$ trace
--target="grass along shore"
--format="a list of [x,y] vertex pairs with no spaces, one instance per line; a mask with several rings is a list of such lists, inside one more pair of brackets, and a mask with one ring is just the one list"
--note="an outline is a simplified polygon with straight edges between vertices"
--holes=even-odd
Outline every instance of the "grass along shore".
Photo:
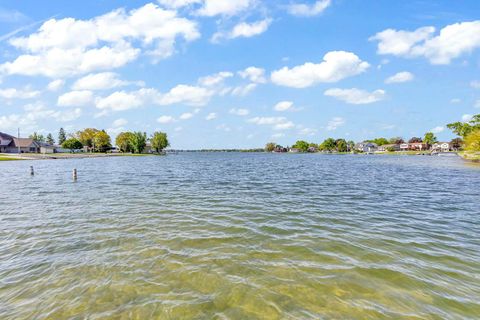
[[462,158],[469,161],[476,162],[480,163],[480,152],[473,152],[463,151],[458,153]]

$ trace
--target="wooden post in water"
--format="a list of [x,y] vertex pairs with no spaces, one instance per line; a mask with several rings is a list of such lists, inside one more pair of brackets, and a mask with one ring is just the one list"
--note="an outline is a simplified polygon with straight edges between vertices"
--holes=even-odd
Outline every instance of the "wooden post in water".
[[73,170],[72,176],[74,181],[78,180],[77,179],[77,170],[75,167]]
[[30,173],[32,177],[34,174],[34,170],[33,166],[30,166]]

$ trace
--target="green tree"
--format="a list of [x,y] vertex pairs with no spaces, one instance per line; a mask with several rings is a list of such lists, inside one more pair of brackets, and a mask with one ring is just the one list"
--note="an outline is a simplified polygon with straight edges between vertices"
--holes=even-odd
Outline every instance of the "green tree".
[[320,145],[320,150],[325,151],[331,151],[335,150],[336,146],[336,141],[332,138],[326,138]]
[[401,137],[394,137],[390,139],[389,138],[389,143],[392,144],[403,144],[405,142],[403,138]]
[[92,128],[87,128],[82,131],[78,131],[76,135],[76,138],[85,146],[89,148],[92,148],[93,146],[93,140],[95,136],[99,131],[98,129]]
[[133,133],[131,132],[121,132],[121,133],[117,135],[115,142],[116,146],[120,149],[121,152],[133,152],[134,150],[131,142],[133,138]]
[[379,146],[384,145],[389,143],[389,140],[385,139],[387,138],[380,137],[382,138],[377,138],[372,140],[368,140],[366,141],[371,142],[377,144]]
[[472,116],[472,119],[466,122],[456,122],[448,124],[447,123],[447,127],[453,131],[453,132],[459,136],[464,138],[469,135],[472,131],[479,129],[480,129],[480,114],[479,114]]
[[306,152],[308,150],[309,144],[308,142],[302,140],[298,140],[292,147],[293,148],[299,149],[302,152]]
[[412,143],[421,143],[422,141],[423,140],[419,137],[413,137],[407,142]]
[[346,152],[348,148],[347,145],[347,143],[345,139],[337,139],[335,143],[337,151],[340,152]]
[[69,138],[62,143],[62,147],[66,149],[70,149],[71,151],[72,152],[77,149],[81,149],[83,146],[81,142],[78,139],[74,138]]
[[151,146],[156,152],[160,152],[164,149],[170,145],[167,136],[167,134],[162,132],[154,132],[150,140]]
[[38,132],[35,132],[28,137],[30,138],[37,142],[45,142],[45,137],[43,135],[39,134],[36,133]]
[[46,141],[49,145],[53,145],[55,142],[55,141],[52,134],[50,132],[47,136]]
[[428,145],[432,145],[437,142],[437,139],[433,132],[426,132],[423,141]]
[[464,141],[460,138],[455,138],[453,139],[452,139],[450,143],[451,143],[451,145],[454,150],[458,150],[462,148],[464,144]]
[[111,139],[109,135],[103,130],[102,131],[98,131],[94,136],[92,140],[93,146],[94,144],[94,151],[105,152],[109,149],[111,148]]
[[60,128],[58,135],[58,141],[59,145],[62,145],[63,143],[66,139],[66,134],[63,128]]
[[275,147],[276,147],[276,143],[274,142],[270,142],[266,144],[264,149],[265,149],[266,152],[270,152],[274,151]]
[[349,152],[353,150],[355,145],[355,142],[351,140],[347,142],[347,147]]
[[142,153],[144,150],[146,146],[147,140],[147,136],[145,132],[133,132],[130,143],[131,143],[133,150],[134,153]]
[[480,151],[480,129],[478,129],[471,131],[465,138],[465,148],[467,151],[478,152]]

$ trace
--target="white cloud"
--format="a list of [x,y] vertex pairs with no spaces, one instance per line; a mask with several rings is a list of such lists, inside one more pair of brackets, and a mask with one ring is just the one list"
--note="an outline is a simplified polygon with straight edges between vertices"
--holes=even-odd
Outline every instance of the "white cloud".
[[469,114],[463,114],[461,120],[464,122],[469,122],[473,117],[473,115]]
[[249,114],[251,112],[247,109],[241,108],[233,108],[229,110],[229,113],[232,114],[240,116],[245,116]]
[[29,99],[37,97],[40,93],[40,91],[23,90],[19,90],[15,88],[8,88],[6,89],[0,89],[0,98],[9,99]]
[[271,19],[266,19],[258,21],[252,23],[242,22],[234,26],[232,30],[228,32],[219,32],[215,33],[212,37],[212,42],[218,42],[221,38],[233,39],[241,37],[249,38],[263,33],[267,30],[270,25],[272,21]]
[[91,74],[87,75],[79,79],[73,84],[72,89],[75,90],[104,90],[127,85],[129,82],[118,79],[118,74],[111,72],[101,72],[103,73]]
[[208,103],[214,92],[205,88],[193,86],[185,85],[181,84],[173,88],[167,93],[160,96],[156,101],[159,105],[167,105],[179,103],[183,103],[187,105],[198,106],[202,106]]
[[266,81],[265,74],[265,70],[257,67],[251,66],[242,71],[237,72],[243,79],[247,79],[252,82],[255,83],[265,83]]
[[302,65],[291,68],[286,67],[272,72],[271,77],[273,83],[279,85],[297,88],[303,88],[311,86],[317,83],[327,83],[336,82],[345,78],[357,75],[368,69],[369,64],[363,61],[353,53],[342,51],[330,51],[323,58],[323,62],[316,64],[308,62]]
[[298,16],[313,16],[317,15],[321,13],[327,8],[331,5],[331,0],[319,0],[312,4],[292,4],[287,7],[287,10],[290,14]]
[[203,16],[208,16],[210,17],[218,15],[231,16],[235,15],[245,10],[254,5],[255,0],[230,0],[226,1],[218,0],[204,0],[204,4],[196,13]]
[[301,128],[299,132],[300,135],[312,136],[316,134],[318,131],[317,129],[311,128]]
[[444,131],[446,129],[442,126],[438,126],[433,128],[430,130],[430,132],[435,133],[439,133]]
[[193,113],[190,113],[189,112],[181,114],[179,118],[182,120],[187,120],[193,117]]
[[54,92],[57,91],[63,87],[65,83],[65,81],[61,79],[51,81],[47,86],[47,89]]
[[71,91],[64,94],[58,97],[57,101],[57,105],[60,106],[85,106],[93,102],[93,96],[92,92],[87,90],[82,90],[84,91]]
[[205,118],[205,120],[209,121],[217,118],[217,114],[212,112],[213,113],[209,113]]
[[129,93],[122,91],[117,91],[104,98],[97,98],[95,102],[97,108],[99,109],[115,111],[122,111],[135,108],[140,107],[143,103],[142,97],[137,92]]
[[286,111],[292,108],[293,104],[293,102],[291,101],[281,101],[274,106],[274,110],[277,111]]
[[478,80],[473,80],[475,81],[471,81],[470,84],[471,87],[476,89],[480,89],[480,81]]
[[150,3],[142,7],[128,12],[123,9],[118,9],[89,20],[77,20],[73,18],[51,19],[42,24],[38,31],[26,37],[11,38],[10,44],[26,53],[9,62],[0,65],[0,72],[5,74],[36,75],[41,75],[54,78],[77,75],[99,70],[106,70],[120,67],[134,60],[139,56],[141,49],[132,47],[132,43],[138,44],[149,54],[164,58],[172,54],[177,38],[182,38],[186,41],[193,41],[200,36],[195,22],[177,16],[176,11],[162,9],[154,4]]
[[394,83],[400,83],[412,81],[414,79],[414,75],[412,73],[405,71],[401,72],[399,72],[394,75],[390,77],[385,80],[385,83],[389,84]]
[[126,119],[120,118],[118,119],[117,119],[113,122],[112,126],[115,128],[122,127],[129,123],[128,122]]
[[337,129],[339,127],[344,125],[345,123],[345,119],[341,117],[333,117],[328,123],[326,129],[328,131],[333,131]]
[[219,72],[215,74],[200,78],[199,80],[199,84],[203,86],[207,86],[209,87],[218,85],[222,83],[226,79],[233,76],[233,73],[224,71],[223,72]]
[[243,86],[238,86],[234,88],[233,89],[231,92],[232,95],[237,96],[244,96],[248,94],[252,91],[257,87],[257,84],[255,83],[251,83]]
[[158,0],[159,3],[164,6],[168,8],[171,8],[176,9],[194,4],[197,4],[203,2],[200,0]]
[[476,49],[480,47],[480,21],[461,22],[448,25],[441,29],[438,35],[434,36],[435,31],[435,27],[423,27],[413,31],[409,31],[389,29],[382,31],[369,39],[373,41],[379,41],[377,52],[380,54],[389,54],[408,58],[417,57],[424,57],[429,60],[431,64],[449,64],[451,60],[472,52]]
[[290,129],[294,127],[294,123],[290,121],[284,117],[255,117],[253,118],[247,120],[247,121],[254,124],[261,125],[272,125],[274,130],[281,130]]
[[370,92],[363,90],[355,88],[348,89],[332,88],[334,89],[329,89],[324,92],[325,95],[332,97],[350,104],[368,104],[383,100],[386,96],[385,90],[377,90]]
[[164,115],[165,116],[159,116],[161,117],[157,118],[157,122],[161,123],[162,124],[166,124],[170,123],[175,122],[175,120],[172,116],[168,116]]

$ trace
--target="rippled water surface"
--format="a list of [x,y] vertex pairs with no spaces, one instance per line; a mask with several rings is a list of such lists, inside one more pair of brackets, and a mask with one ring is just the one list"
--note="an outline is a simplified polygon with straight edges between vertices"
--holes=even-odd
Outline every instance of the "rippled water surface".
[[[437,157],[210,153],[170,155],[165,157],[128,157],[64,160],[0,162],[0,319],[398,319],[480,319],[480,167],[468,164],[457,158]],[[78,168],[79,180],[74,184],[70,178],[72,168]],[[35,177],[29,176],[29,165],[35,165]]]

